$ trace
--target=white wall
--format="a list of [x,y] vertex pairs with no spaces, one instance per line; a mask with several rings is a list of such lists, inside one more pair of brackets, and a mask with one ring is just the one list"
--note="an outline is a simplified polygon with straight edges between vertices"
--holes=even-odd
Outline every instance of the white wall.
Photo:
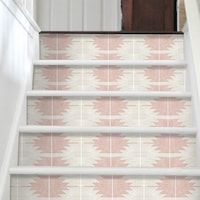
[[16,2],[17,2],[31,14],[29,15],[32,15],[34,11],[33,9],[34,7],[33,8],[34,0],[16,0]]
[[[8,200],[10,196],[5,196],[1,198],[3,187],[7,181],[6,189],[9,189],[9,181],[8,170],[11,164],[15,165],[16,163],[17,156],[11,156],[12,152],[17,153],[18,124],[20,117],[20,112],[22,109],[25,117],[25,111],[23,103],[26,87],[30,88],[31,84],[32,70],[32,59],[37,45],[35,46],[38,40],[38,27],[30,18],[26,18],[23,12],[23,9],[18,6],[13,0],[0,0],[0,174],[0,199]],[[25,123],[25,119],[22,115],[22,123]],[[29,84],[26,86],[27,80],[29,80]],[[12,150],[12,146],[17,147]],[[8,191],[6,195],[10,195]]]
[[44,31],[119,31],[121,28],[121,0],[35,0],[37,5],[37,21],[40,27]]

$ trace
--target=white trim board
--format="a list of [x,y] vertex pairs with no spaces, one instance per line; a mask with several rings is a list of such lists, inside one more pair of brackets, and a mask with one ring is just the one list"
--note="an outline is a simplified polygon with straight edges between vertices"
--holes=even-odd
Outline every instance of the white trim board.
[[[39,33],[41,31],[38,25],[37,24],[27,11],[15,0],[0,0],[0,1],[7,9],[20,24],[28,34],[32,37],[33,37],[35,31]],[[21,12],[16,12],[16,11],[20,11]]]
[[53,97],[51,96],[58,97],[123,97],[142,98],[160,98],[164,97],[175,98],[191,98],[191,93],[187,92],[140,92],[128,91],[124,92],[104,91],[94,91],[96,92],[88,91],[70,91],[44,90],[31,90],[33,91],[28,91],[27,94],[28,97],[44,97],[42,96],[49,97]]
[[113,134],[117,133],[136,134],[142,134],[146,135],[155,134],[164,134],[179,135],[177,134],[184,135],[195,135],[197,131],[198,130],[194,127],[187,128],[185,127],[181,128],[173,127],[172,128],[166,127],[140,127],[142,128],[134,127],[75,127],[55,126],[22,126],[18,129],[20,133],[32,133],[36,134],[45,133],[65,133],[80,134],[80,133],[84,134],[95,133],[108,133]]
[[31,14],[20,4],[17,0],[13,0],[14,2],[23,14],[27,20],[29,22],[36,32],[40,32],[42,30],[40,28],[34,19],[32,15],[31,17]]
[[35,60],[33,63],[38,66],[43,65],[49,65],[47,66],[56,65],[79,65],[84,65],[88,66],[99,65],[122,65],[138,67],[143,66],[163,66],[180,67],[184,67],[188,64],[184,61],[180,60]]
[[195,176],[199,177],[200,175],[200,169],[196,168],[77,168],[57,167],[17,167],[15,168],[11,168],[10,170],[10,174],[13,175],[87,175],[85,176],[92,175],[106,175],[110,176],[111,175],[115,176],[122,175],[146,176]]

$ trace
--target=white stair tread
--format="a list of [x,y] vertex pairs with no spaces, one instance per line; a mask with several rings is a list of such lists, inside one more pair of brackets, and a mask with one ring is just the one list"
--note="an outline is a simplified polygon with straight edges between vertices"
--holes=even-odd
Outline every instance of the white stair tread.
[[76,127],[56,126],[21,126],[18,130],[22,133],[33,133],[37,134],[38,133],[50,133],[48,132],[55,133],[63,133],[67,132],[75,134],[86,133],[118,133],[137,134],[172,134],[191,135],[195,135],[197,132],[197,128],[191,127],[192,128],[179,127],[181,128],[173,127],[140,127],[142,128],[134,127]]
[[121,91],[122,92],[116,91],[68,91],[50,90],[33,90],[27,92],[27,96],[33,97],[42,96],[57,96],[66,97],[70,96],[75,97],[82,97],[80,96],[87,97],[168,97],[187,98],[191,98],[191,93],[189,92],[145,92]]
[[123,65],[139,66],[137,67],[142,66],[168,66],[185,67],[186,65],[186,61],[182,60],[35,60],[33,63],[33,64],[38,66],[43,65],[71,65],[84,65],[88,66],[95,65]]
[[200,169],[198,168],[95,168],[80,168],[54,167],[15,167],[10,169],[9,171],[11,175],[115,175],[127,175],[146,176],[200,176]]

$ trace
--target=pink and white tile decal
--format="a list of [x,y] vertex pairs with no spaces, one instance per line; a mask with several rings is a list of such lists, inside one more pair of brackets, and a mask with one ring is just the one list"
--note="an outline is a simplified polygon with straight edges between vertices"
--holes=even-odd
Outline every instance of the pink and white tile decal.
[[122,176],[53,176],[13,176],[11,180],[11,200],[70,200],[74,199],[91,200],[143,200],[145,199],[150,200],[199,200],[200,196],[200,181],[198,178],[184,177],[148,177]]
[[185,91],[186,84],[185,77],[185,69],[180,67],[173,67],[173,68],[166,66],[137,67],[127,66],[76,66],[72,67],[62,66],[47,66],[39,67],[35,66],[34,73],[33,89],[38,90],[57,90],[80,91]]
[[113,126],[136,127],[191,127],[193,124],[191,104],[191,101],[187,99],[169,98],[154,98],[156,99],[149,98],[145,99],[139,98],[127,98],[109,97],[91,98],[89,97],[85,98],[73,97],[69,98],[59,97],[37,97],[28,99],[27,116],[29,126],[30,125],[52,125],[75,126],[85,127],[96,126]]
[[179,35],[125,35],[121,34],[119,35],[101,34],[97,35],[93,34],[88,35],[86,34],[81,35],[71,34],[42,34],[40,39],[41,59],[56,59],[79,60],[97,60],[152,60],[183,60],[183,36]]
[[[180,168],[197,167],[195,144],[196,137],[192,136],[184,136],[168,134],[164,135],[158,134],[144,135],[139,132],[135,134],[126,134],[119,132],[113,134],[107,133],[50,133],[20,133],[18,166],[29,166],[98,167],[129,167],[170,168],[175,167]],[[88,97],[29,97],[27,103],[27,125],[34,125],[89,127],[113,126],[130,127],[193,127],[194,123],[191,102],[189,98],[130,98],[104,97],[100,98]],[[22,175],[11,177],[11,200],[113,200],[200,200],[200,179],[193,177],[174,177],[106,176],[31,176]],[[158,66],[143,67],[129,66],[35,66],[34,70],[33,89],[38,90],[92,91],[175,91],[179,92],[186,91],[186,80],[185,69],[180,67]],[[42,34],[40,39],[41,59],[91,60],[183,60],[183,35],[134,35],[86,34],[82,35],[74,34]]]
[[21,166],[56,166],[79,167],[182,167],[180,168],[189,167],[196,167],[195,137],[186,137],[175,135],[157,135],[145,136],[139,133],[137,134],[130,134],[116,133],[111,135],[110,133],[88,134],[56,133],[47,133],[43,134],[20,134],[19,164]]

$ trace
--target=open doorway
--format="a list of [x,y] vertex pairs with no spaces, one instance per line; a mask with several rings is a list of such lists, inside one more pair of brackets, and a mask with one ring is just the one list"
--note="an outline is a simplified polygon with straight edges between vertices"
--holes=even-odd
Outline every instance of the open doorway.
[[151,32],[159,31],[162,32],[168,32],[177,31],[177,0],[122,0],[122,29],[125,31],[131,31],[142,32],[140,31]]

